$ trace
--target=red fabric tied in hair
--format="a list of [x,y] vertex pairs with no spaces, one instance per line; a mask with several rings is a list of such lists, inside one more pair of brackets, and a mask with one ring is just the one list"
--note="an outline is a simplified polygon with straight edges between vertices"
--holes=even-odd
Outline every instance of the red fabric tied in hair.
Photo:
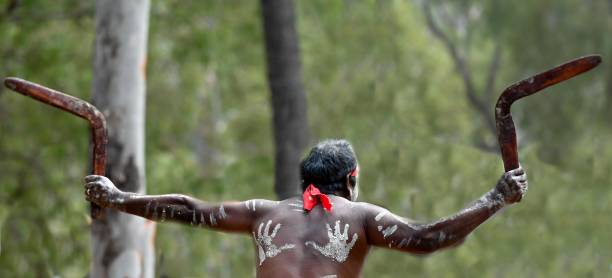
[[359,167],[357,167],[348,175],[352,177],[357,177],[359,172]]
[[320,201],[323,207],[326,211],[331,212],[333,207],[333,205],[330,200],[328,196],[320,192],[318,188],[317,188],[311,183],[306,189],[303,194],[304,210],[309,211]]

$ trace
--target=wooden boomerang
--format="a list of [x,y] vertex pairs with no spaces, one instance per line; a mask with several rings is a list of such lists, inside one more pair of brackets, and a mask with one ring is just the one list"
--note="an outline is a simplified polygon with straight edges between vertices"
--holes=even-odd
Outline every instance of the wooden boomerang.
[[501,151],[505,171],[508,171],[519,168],[519,164],[517,148],[517,142],[515,128],[510,111],[511,105],[517,100],[535,93],[543,89],[569,79],[587,71],[597,66],[601,61],[601,56],[597,55],[591,55],[576,59],[518,82],[505,89],[498,99],[495,108],[495,115],[498,139]]
[[[55,107],[85,119],[90,123],[93,145],[93,174],[98,175],[105,175],[105,171],[107,134],[106,121],[104,115],[95,107],[89,103],[80,99],[22,79],[12,77],[8,77],[4,81],[5,86],[16,92],[32,98],[41,102]],[[92,218],[97,219],[101,216],[101,208],[93,202],[91,204],[91,214]]]

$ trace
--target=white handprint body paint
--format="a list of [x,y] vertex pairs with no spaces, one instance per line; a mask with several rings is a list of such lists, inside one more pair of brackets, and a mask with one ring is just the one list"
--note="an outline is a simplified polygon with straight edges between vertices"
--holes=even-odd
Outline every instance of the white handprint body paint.
[[349,224],[345,224],[344,228],[344,232],[340,232],[340,220],[336,220],[334,229],[333,233],[330,225],[326,223],[327,233],[328,233],[329,241],[326,245],[321,247],[316,242],[310,241],[305,242],[305,246],[310,246],[325,256],[333,259],[338,262],[342,263],[347,259],[351,249],[355,244],[358,237],[357,233],[354,233],[350,242],[348,242],[348,236]]
[[253,237],[255,241],[258,248],[258,254],[260,261],[259,265],[262,265],[266,258],[270,258],[274,257],[278,255],[284,250],[295,248],[295,244],[286,244],[280,247],[278,247],[274,244],[272,242],[282,225],[279,223],[276,224],[271,234],[270,233],[270,226],[273,220],[268,220],[265,226],[263,234],[262,233],[262,229],[264,226],[264,222],[260,223],[258,230],[257,237],[253,231]]

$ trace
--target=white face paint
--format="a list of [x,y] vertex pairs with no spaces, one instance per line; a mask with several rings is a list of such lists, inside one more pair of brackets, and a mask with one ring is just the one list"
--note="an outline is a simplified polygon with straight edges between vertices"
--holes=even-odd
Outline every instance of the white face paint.
[[325,246],[321,247],[316,242],[310,241],[305,242],[305,246],[310,246],[325,256],[331,258],[340,263],[346,261],[349,255],[350,251],[356,242],[358,237],[357,233],[354,233],[350,242],[348,242],[348,236],[349,224],[345,224],[344,232],[340,232],[340,220],[335,221],[335,227],[333,233],[330,226],[330,225],[326,223],[327,233],[329,238],[329,242]]
[[260,265],[262,265],[266,258],[271,258],[276,256],[280,254],[283,250],[295,248],[295,244],[286,244],[278,248],[272,241],[281,227],[281,223],[277,223],[270,235],[270,226],[272,221],[269,219],[265,226],[264,231],[262,235],[262,230],[264,223],[260,223],[257,236],[256,236],[254,231],[253,236],[258,248],[258,253],[260,261]]

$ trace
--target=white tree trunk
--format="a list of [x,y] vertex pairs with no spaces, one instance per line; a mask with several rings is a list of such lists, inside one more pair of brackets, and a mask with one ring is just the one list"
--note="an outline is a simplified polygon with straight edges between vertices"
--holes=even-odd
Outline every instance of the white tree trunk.
[[[144,156],[145,98],[145,75],[148,25],[150,4],[149,0],[98,0],[96,7],[96,35],[95,39],[93,89],[93,102],[105,115],[107,119],[109,140],[108,144],[107,175],[122,191],[145,193]],[[154,277],[154,242],[155,224],[143,218],[129,215],[106,209],[102,219],[93,221],[91,238],[92,248],[91,277]]]

